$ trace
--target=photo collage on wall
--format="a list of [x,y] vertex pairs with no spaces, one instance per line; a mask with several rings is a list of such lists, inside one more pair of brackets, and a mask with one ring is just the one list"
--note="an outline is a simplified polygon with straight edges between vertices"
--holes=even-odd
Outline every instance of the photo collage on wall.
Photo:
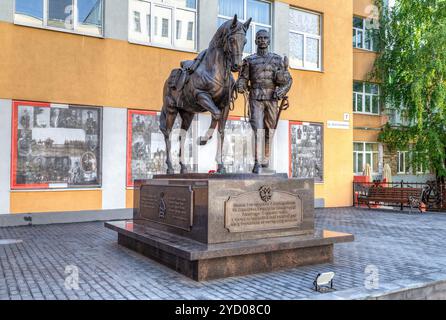
[[[129,110],[128,115],[127,177],[127,186],[130,187],[134,186],[134,180],[140,180],[149,179],[156,174],[165,174],[167,170],[165,144],[164,137],[159,128],[160,118],[159,113],[151,111]],[[197,156],[198,125],[195,117],[186,135],[186,139],[184,149],[184,160],[189,172],[197,172]],[[171,137],[171,157],[175,172],[180,173],[179,156],[179,137],[181,125],[181,118],[178,116],[175,122]]]
[[250,123],[241,118],[228,119],[226,124],[225,139],[223,147],[224,162],[227,173],[250,173],[254,165],[253,144],[253,132]]
[[315,123],[290,122],[290,155],[291,159],[290,164],[290,175],[294,178],[314,178],[316,182],[323,182],[323,125]]
[[102,115],[101,108],[69,105],[54,105],[47,103],[21,102],[14,102],[13,115],[13,141],[12,164],[13,169],[11,185],[13,189],[89,187],[97,187],[101,185],[101,129]]

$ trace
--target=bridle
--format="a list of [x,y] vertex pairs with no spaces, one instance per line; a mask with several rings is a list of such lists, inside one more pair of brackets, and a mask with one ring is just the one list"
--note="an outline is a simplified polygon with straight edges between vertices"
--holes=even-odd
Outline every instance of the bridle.
[[[243,48],[241,52],[233,53],[231,49],[230,50],[229,42],[227,39],[224,44],[224,48],[223,49],[225,56],[229,56],[229,58],[231,65],[231,67],[235,56],[238,57],[242,57],[243,55]],[[227,38],[234,35],[240,34],[246,37],[246,32],[244,31],[238,31],[234,33],[231,33]]]
[[[229,59],[225,58],[225,79],[230,79],[230,74],[234,59],[234,57],[243,57],[243,48],[242,52],[238,52],[234,54],[230,48],[228,39],[226,40],[224,46],[223,50],[224,50],[225,57],[229,57]],[[229,81],[227,86],[226,84],[226,80],[223,86],[229,90],[228,102],[230,111],[233,111],[235,107],[235,100],[239,97],[236,89],[236,81],[231,85]],[[231,36],[235,35],[240,34],[246,37],[246,31],[238,31],[231,33],[227,38],[227,39]],[[229,67],[227,66],[229,62]]]

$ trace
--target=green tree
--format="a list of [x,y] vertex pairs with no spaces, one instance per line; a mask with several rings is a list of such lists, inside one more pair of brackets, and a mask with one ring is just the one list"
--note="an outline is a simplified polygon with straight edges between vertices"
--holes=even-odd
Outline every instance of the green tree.
[[437,178],[444,181],[446,174],[446,46],[446,0],[397,0],[392,8],[387,7],[382,1],[375,2],[380,10],[379,53],[371,77],[379,80],[382,84],[382,93],[383,101],[387,109],[394,109],[405,117],[404,123],[398,126],[386,125],[380,135],[380,141],[387,144],[391,150],[398,149],[402,150],[411,148],[416,156],[411,159],[413,168],[421,165],[425,168],[430,168],[436,174]]

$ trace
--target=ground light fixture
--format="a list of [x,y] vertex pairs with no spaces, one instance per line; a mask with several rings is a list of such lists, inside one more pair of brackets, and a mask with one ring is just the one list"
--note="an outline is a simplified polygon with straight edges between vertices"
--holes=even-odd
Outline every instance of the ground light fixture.
[[319,273],[316,277],[313,283],[315,291],[323,293],[324,292],[328,291],[335,290],[333,287],[333,279],[336,273],[332,272],[326,272],[324,273]]

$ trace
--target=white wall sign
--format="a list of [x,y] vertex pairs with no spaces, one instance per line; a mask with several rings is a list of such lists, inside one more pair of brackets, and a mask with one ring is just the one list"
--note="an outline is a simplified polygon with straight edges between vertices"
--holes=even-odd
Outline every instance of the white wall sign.
[[329,121],[331,120],[327,121],[327,127],[331,129],[343,129],[348,130],[350,127],[350,125],[348,121]]

